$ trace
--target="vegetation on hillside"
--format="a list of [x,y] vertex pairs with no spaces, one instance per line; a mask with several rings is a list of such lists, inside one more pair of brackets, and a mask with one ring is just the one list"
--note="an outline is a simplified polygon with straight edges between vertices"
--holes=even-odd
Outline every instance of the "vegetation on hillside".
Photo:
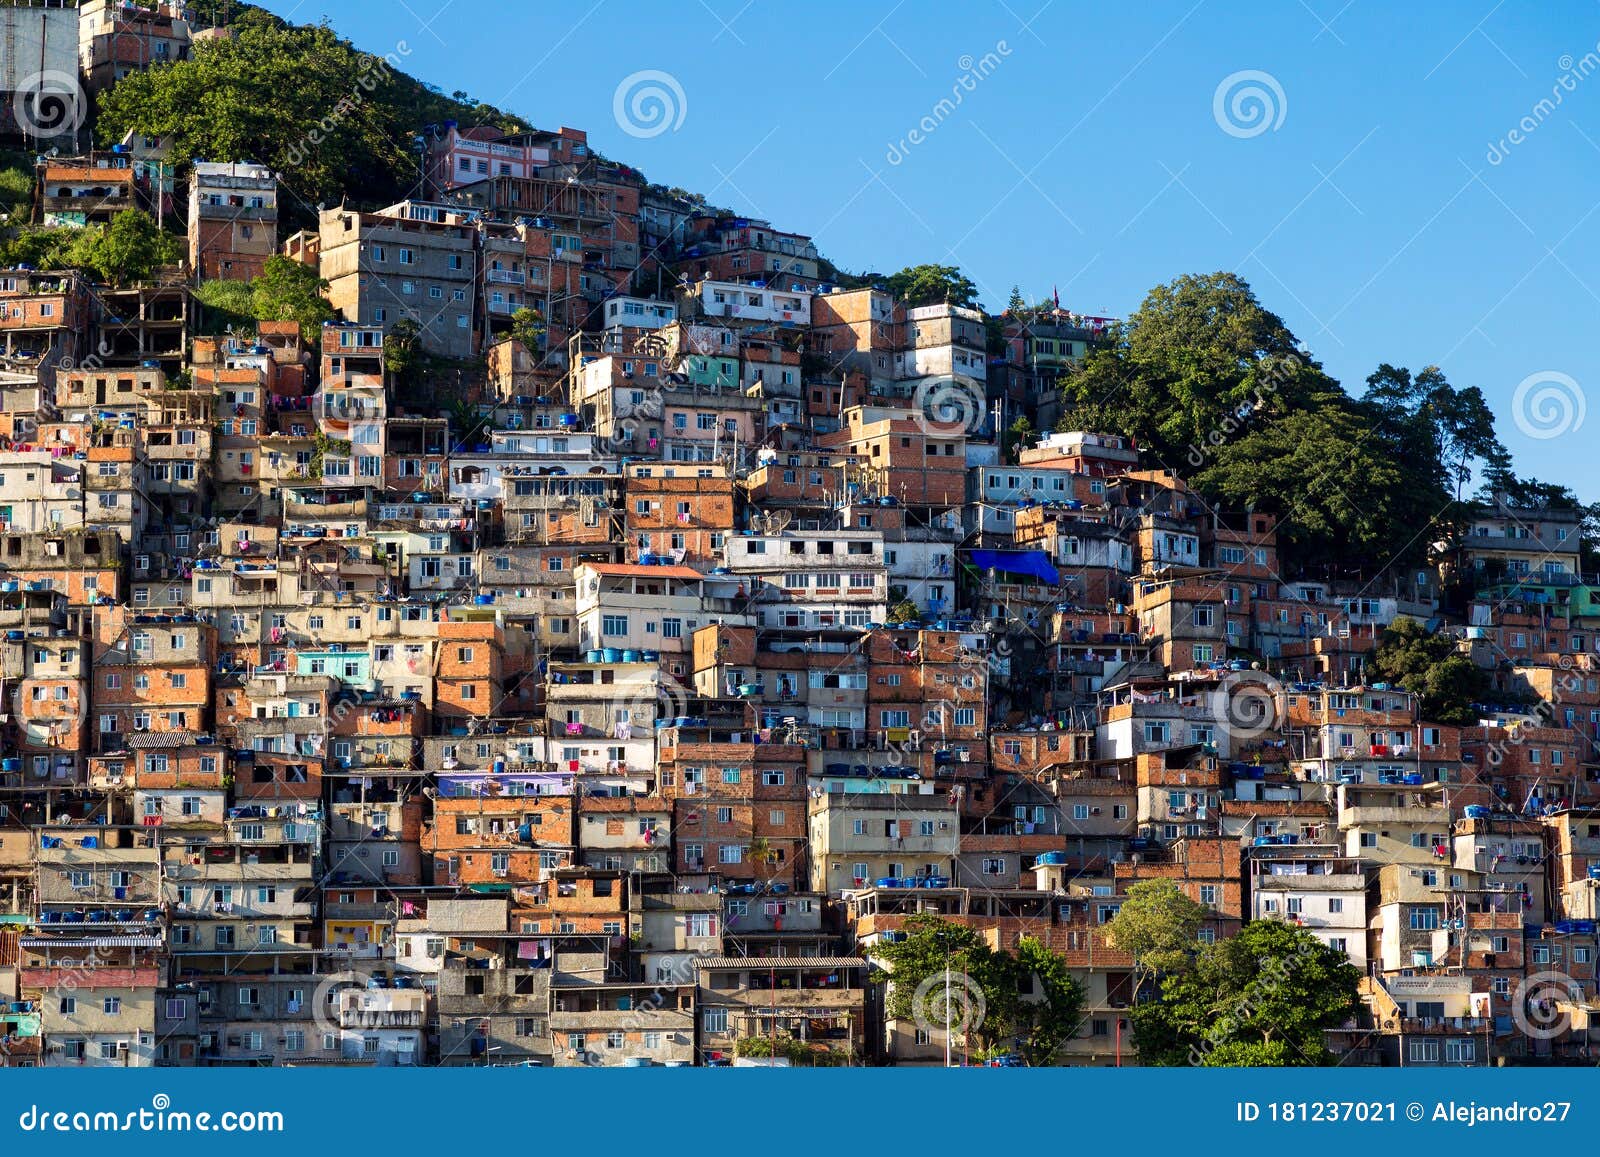
[[1172,880],[1156,879],[1132,884],[1118,912],[1106,928],[1111,945],[1133,955],[1136,964],[1132,1038],[1141,1064],[1163,1066],[1199,1065],[1207,1067],[1306,1066],[1332,1063],[1323,1040],[1323,1033],[1356,1015],[1360,974],[1342,950],[1328,946],[1306,930],[1275,919],[1249,922],[1236,935],[1207,944],[1198,935],[1212,911],[1187,896]]
[[217,280],[203,282],[194,293],[207,312],[205,329],[215,334],[231,327],[249,328],[254,321],[293,320],[300,324],[302,337],[308,344],[319,340],[322,323],[335,319],[335,311],[325,297],[328,283],[307,266],[279,254],[268,258],[260,275],[249,282]]
[[1484,700],[1489,690],[1489,677],[1471,658],[1460,652],[1453,636],[1429,633],[1423,625],[1408,617],[1399,617],[1387,628],[1380,639],[1370,667],[1371,676],[1396,684],[1420,697],[1422,719],[1445,724],[1468,725],[1476,723],[1480,714],[1473,705]]
[[107,284],[122,285],[148,278],[158,267],[175,264],[182,259],[182,243],[172,233],[160,230],[148,213],[128,208],[117,215],[109,225],[52,228],[21,227],[0,238],[0,267],[27,265],[43,271],[82,269]]
[[[1065,425],[1133,435],[1152,462],[1175,469],[1212,505],[1277,513],[1283,529],[1283,575],[1368,576],[1425,564],[1435,543],[1463,525],[1477,503],[1501,494],[1520,505],[1576,501],[1568,490],[1516,476],[1480,389],[1456,387],[1435,367],[1378,366],[1359,395],[1340,386],[1240,276],[1222,272],[1183,276],[1151,290],[1137,311],[1092,348],[1084,364],[1064,379]],[[325,24],[297,26],[253,5],[204,0],[190,7],[199,27],[228,20],[231,36],[198,41],[190,59],[132,73],[100,97],[96,133],[106,144],[130,131],[171,138],[175,157],[260,161],[281,174],[284,230],[314,222],[316,207],[344,202],[366,207],[393,202],[418,187],[417,129],[449,120],[515,131],[531,128],[522,118],[459,92],[448,94],[401,71],[409,52],[402,41],[386,57],[360,51]],[[0,239],[0,261],[50,269],[76,264],[127,280],[169,249],[130,224],[91,240],[76,230],[16,228]],[[822,257],[821,276],[840,287],[880,285],[912,307],[940,302],[979,307],[978,286],[957,266],[923,262],[889,273],[850,273]],[[294,302],[263,303],[261,291],[213,283],[198,290],[214,321],[291,315],[312,331],[324,316],[320,288],[290,287]],[[31,173],[19,159],[0,157],[0,212],[31,197]],[[1054,302],[1030,306],[1016,288],[1007,303],[1013,319],[1053,312]],[[1024,422],[1006,432],[1008,459],[1033,431]],[[651,187],[698,207],[707,201],[686,189]],[[1002,352],[1001,320],[988,324],[989,353]]]
[[405,56],[400,48],[386,57],[359,51],[325,25],[294,26],[261,9],[244,5],[231,19],[232,36],[197,42],[190,59],[131,73],[100,97],[97,132],[102,144],[120,140],[128,130],[172,138],[175,157],[258,161],[280,173],[284,183],[283,213],[293,223],[313,220],[316,203],[335,204],[347,198],[361,207],[390,202],[416,185],[419,161],[410,144],[422,125],[454,119],[463,126],[490,124],[512,132],[530,127],[521,119],[459,93],[448,96],[399,70]]
[[1014,1044],[1019,1059],[1028,1066],[1051,1065],[1082,1024],[1085,994],[1061,957],[1027,934],[1018,939],[1015,952],[991,947],[980,932],[933,915],[919,914],[905,918],[900,939],[879,941],[868,952],[889,969],[890,989],[885,1008],[891,1018],[941,1029],[948,1022],[957,1047],[983,1055]]
[[1246,281],[1231,272],[1184,276],[1152,290],[1138,310],[1063,383],[1067,426],[1132,435],[1151,459],[1183,473],[1205,499],[1225,508],[1273,511],[1283,519],[1286,555],[1293,568],[1334,577],[1372,574],[1425,562],[1431,545],[1466,518],[1465,486],[1476,478],[1498,489],[1539,489],[1542,483],[1517,480],[1496,434],[1493,415],[1478,387],[1455,388],[1435,366],[1416,373],[1384,363],[1369,377],[1364,394],[1355,398],[1330,377],[1279,317],[1262,306]]

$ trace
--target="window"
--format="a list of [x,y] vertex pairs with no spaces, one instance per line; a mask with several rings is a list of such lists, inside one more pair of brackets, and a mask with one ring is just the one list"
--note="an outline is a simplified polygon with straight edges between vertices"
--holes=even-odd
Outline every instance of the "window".
[[1439,926],[1440,915],[1438,907],[1424,906],[1411,908],[1409,915],[1409,925],[1412,930],[1436,930]]
[[702,1017],[702,1028],[705,1033],[725,1034],[728,1030],[728,1010],[723,1007],[711,1007],[703,1010]]
[[1413,1063],[1437,1063],[1439,1059],[1439,1040],[1418,1040],[1414,1039],[1409,1042],[1409,1060]]

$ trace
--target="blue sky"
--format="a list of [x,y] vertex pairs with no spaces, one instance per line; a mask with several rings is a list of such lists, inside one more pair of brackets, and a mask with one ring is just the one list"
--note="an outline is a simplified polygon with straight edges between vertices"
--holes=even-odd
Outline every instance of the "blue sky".
[[[1150,286],[1187,272],[1234,269],[1354,393],[1377,364],[1441,365],[1454,383],[1484,388],[1522,471],[1600,499],[1585,453],[1600,425],[1600,346],[1592,339],[1600,296],[1600,9],[1592,0],[1385,4],[1373,0],[1159,1],[1124,5],[1008,0],[780,4],[726,0],[645,5],[616,0],[531,5],[465,0],[269,0],[267,7],[298,22],[325,19],[367,51],[400,53],[406,72],[515,111],[542,127],[579,126],[602,153],[784,228],[813,234],[823,252],[844,268],[887,270],[927,261],[959,265],[980,284],[985,305],[1002,308],[1012,285],[1086,313],[1129,314]],[[629,134],[612,111],[619,83],[641,70],[669,73],[681,122],[649,137]],[[1266,94],[1268,123],[1246,93],[1237,115],[1229,98],[1242,87]]]

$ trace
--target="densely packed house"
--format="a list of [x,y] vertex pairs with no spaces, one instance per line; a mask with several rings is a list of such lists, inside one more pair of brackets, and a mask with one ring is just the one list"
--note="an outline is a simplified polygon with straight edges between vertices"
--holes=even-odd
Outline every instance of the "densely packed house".
[[[721,1065],[752,1040],[850,1063],[943,1063],[943,1026],[892,1019],[872,951],[918,914],[937,914],[1007,946],[1030,934],[1064,957],[1088,1002],[1068,1063],[1132,1063],[1126,1031],[1137,971],[1104,933],[1132,884],[1170,879],[1208,911],[1201,942],[1271,917],[1302,925],[1361,969],[1364,1012],[1329,1042],[1351,1063],[1462,1064],[1589,1055],[1600,880],[1600,586],[1580,569],[1578,513],[1498,507],[1440,555],[1457,574],[1482,576],[1464,622],[1441,617],[1437,571],[1342,582],[1285,581],[1273,515],[1216,510],[1127,438],[1088,430],[1050,432],[1010,448],[997,433],[1019,415],[1056,428],[1059,378],[1103,335],[1107,320],[1060,312],[1004,317],[829,283],[809,237],[688,205],[593,154],[578,130],[510,135],[450,126],[423,134],[426,196],[374,211],[322,207],[312,228],[279,236],[277,178],[241,159],[192,166],[185,265],[130,286],[101,285],[87,272],[0,271],[0,1066]],[[1430,721],[1413,694],[1367,676],[1382,631],[1403,616],[1449,633],[1521,706],[1486,705],[1472,727]],[[191,292],[199,279],[249,280],[277,253],[317,269],[340,319],[308,333],[293,321],[217,330]],[[184,196],[124,151],[40,161],[39,213],[82,224],[166,196],[181,223]],[[1566,1032],[1532,1039],[1512,1023],[1526,981],[1552,971],[1577,985]],[[391,366],[399,322],[430,361],[420,380]]]

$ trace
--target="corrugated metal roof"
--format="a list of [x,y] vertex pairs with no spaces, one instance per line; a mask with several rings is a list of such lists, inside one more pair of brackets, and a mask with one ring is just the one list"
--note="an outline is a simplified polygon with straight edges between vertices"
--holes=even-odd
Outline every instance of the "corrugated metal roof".
[[33,936],[25,936],[20,939],[21,948],[83,948],[106,947],[162,947],[165,942],[162,936],[119,936],[58,938]]
[[136,732],[127,736],[125,745],[134,749],[158,749],[175,748],[196,745],[196,733],[180,730],[157,731]]
[[701,958],[695,961],[698,968],[747,968],[758,970],[777,968],[833,969],[838,968],[866,968],[870,963],[866,958],[848,957],[744,957],[714,956]]

